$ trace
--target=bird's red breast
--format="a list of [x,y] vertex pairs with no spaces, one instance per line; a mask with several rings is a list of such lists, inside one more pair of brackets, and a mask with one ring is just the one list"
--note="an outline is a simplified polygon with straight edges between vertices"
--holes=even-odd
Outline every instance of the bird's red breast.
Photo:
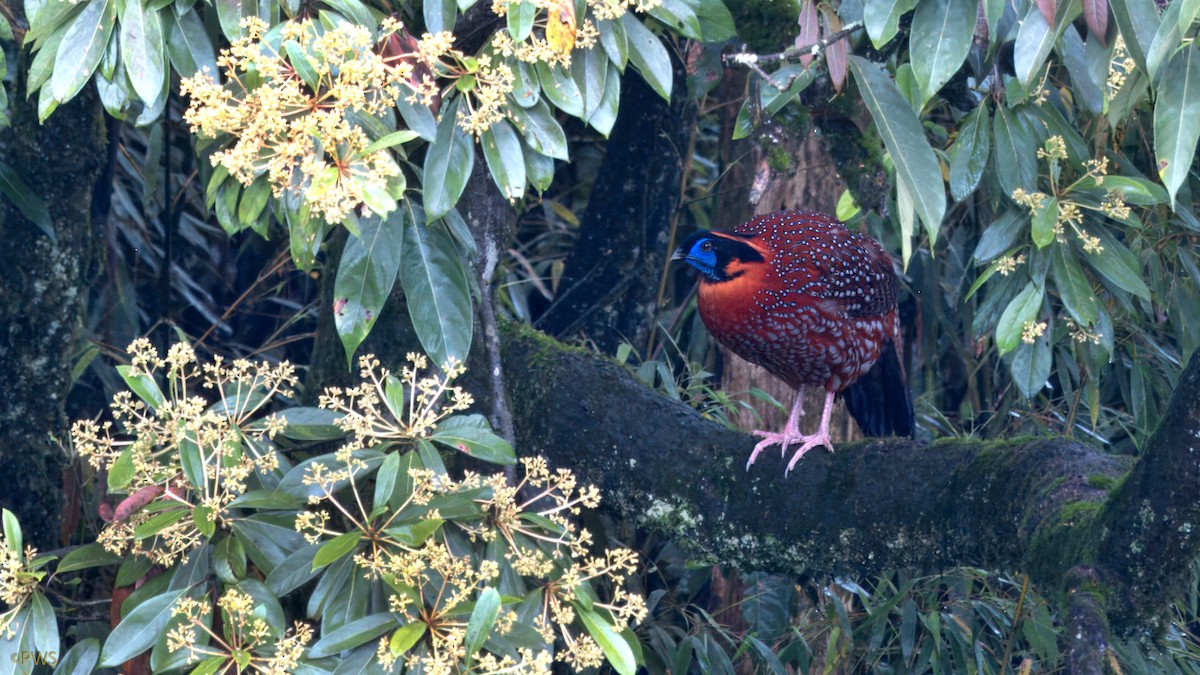
[[822,214],[803,212],[782,212],[756,217],[726,233],[714,232],[710,235],[742,242],[761,254],[762,261],[731,260],[725,268],[727,280],[702,280],[699,291],[699,312],[709,330],[721,342],[743,358],[759,364],[795,388],[817,385],[838,393],[867,372],[880,357],[887,339],[899,350],[900,334],[896,305],[898,287],[890,257],[874,239],[848,231],[842,223]]

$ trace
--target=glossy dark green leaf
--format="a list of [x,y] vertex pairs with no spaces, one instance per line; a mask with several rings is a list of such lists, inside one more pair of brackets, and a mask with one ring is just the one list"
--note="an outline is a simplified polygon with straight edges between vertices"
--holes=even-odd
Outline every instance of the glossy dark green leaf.
[[473,314],[467,274],[467,263],[455,247],[445,227],[438,223],[423,224],[414,223],[405,228],[405,258],[400,274],[410,317],[425,352],[435,364],[444,365],[450,357],[464,362],[469,351],[473,330]]
[[1081,267],[1067,246],[1057,246],[1052,258],[1051,273],[1063,305],[1072,318],[1082,326],[1091,326],[1097,321],[1098,315],[1096,307],[1097,299]]
[[503,439],[493,432],[483,415],[472,414],[470,415],[455,415],[442,420],[428,439],[487,462],[505,465],[515,464],[516,460],[512,447]]
[[734,20],[729,9],[722,0],[689,0],[689,4],[693,7],[699,24],[702,38],[704,42],[722,42],[733,38],[737,34]]
[[1050,376],[1053,358],[1049,343],[1044,335],[1030,344],[1022,342],[1017,346],[1012,358],[1010,369],[1014,382],[1025,398],[1032,398],[1045,387]]
[[106,550],[98,542],[92,542],[78,547],[63,556],[56,568],[56,573],[62,573],[101,566],[115,565],[121,562],[123,558]]
[[922,101],[927,101],[956,73],[966,57],[974,36],[977,2],[973,0],[927,0],[917,4],[912,20],[910,36],[910,59],[915,77],[923,92]]
[[565,160],[569,159],[565,133],[553,116],[546,101],[540,99],[536,104],[528,108],[510,108],[513,119],[529,145],[536,151],[553,158]]
[[437,134],[437,122],[432,112],[424,105],[407,101],[405,96],[401,96],[397,101],[396,107],[400,113],[405,125],[414,132],[418,133],[421,138],[428,141],[433,141]]
[[620,21],[624,28],[628,41],[628,58],[652,89],[665,99],[670,100],[673,81],[673,70],[669,54],[659,38],[647,28],[630,12],[626,12],[621,17]]
[[424,21],[426,30],[430,33],[438,33],[444,31],[453,31],[457,10],[456,0],[430,0],[422,3]]
[[[1091,114],[1099,115],[1104,109],[1107,69],[1107,56],[1100,52],[1100,41],[1094,39],[1085,44],[1073,24],[1066,27],[1062,36],[1061,51],[1064,65],[1071,79],[1071,88],[1078,102]],[[1083,0],[1085,6],[1094,0]]]
[[57,243],[57,235],[46,204],[9,165],[0,162],[0,192],[11,201],[23,215],[37,226],[53,243]]
[[167,53],[174,68],[180,76],[189,77],[206,68],[215,78],[217,71],[215,51],[201,19],[193,7],[181,13],[168,11],[167,16],[173,16],[168,34]]
[[1152,206],[1168,202],[1170,198],[1165,189],[1159,185],[1142,178],[1108,175],[1103,178],[1102,185],[1103,189],[1119,192],[1124,200],[1130,204],[1142,206]]
[[1044,291],[1030,280],[1019,294],[1010,301],[1002,314],[996,328],[996,344],[1001,355],[1008,353],[1022,343],[1022,334],[1027,323],[1036,319],[1041,309]]
[[1150,292],[1142,278],[1142,266],[1137,257],[1109,233],[1106,228],[1100,227],[1087,230],[1100,239],[1103,250],[1100,254],[1087,254],[1082,257],[1084,261],[1114,285],[1146,301],[1150,301]]
[[106,640],[100,658],[100,667],[116,667],[152,647],[155,641],[162,632],[173,611],[175,602],[186,593],[188,589],[179,589],[172,591],[167,591],[146,600],[140,604],[122,619]]
[[107,47],[116,23],[114,0],[90,0],[84,8],[73,20],[59,44],[50,81],[51,93],[56,101],[64,102],[73,98],[89,80],[99,65]]
[[488,587],[481,591],[468,620],[464,645],[465,650],[466,666],[469,667],[475,654],[485,643],[498,617],[501,606],[500,594],[493,588]]
[[867,0],[864,6],[863,17],[866,30],[874,46],[879,49],[894,38],[898,30],[899,21],[902,16],[912,10],[917,4],[917,0]]
[[437,136],[428,148],[424,164],[424,177],[422,185],[424,192],[424,206],[428,220],[432,221],[442,217],[453,208],[462,194],[474,165],[474,143],[456,123],[458,104],[457,100],[445,107],[438,125]]
[[311,647],[308,653],[309,658],[320,658],[336,654],[344,650],[353,648],[370,641],[396,627],[398,622],[391,614],[386,612],[366,616],[350,622],[323,636],[315,643]]
[[29,617],[32,638],[37,650],[45,654],[58,654],[60,641],[58,626],[53,607],[40,590],[35,590],[29,598],[31,611]]
[[1031,228],[1032,239],[1038,248],[1043,248],[1053,242],[1055,238],[1055,229],[1057,224],[1058,208],[1058,200],[1053,196],[1044,198],[1041,205],[1032,217]]
[[562,66],[552,65],[539,61],[535,67],[544,97],[552,103],[560,110],[570,116],[582,118],[584,111],[584,104],[579,87],[571,77],[569,72],[565,71]]
[[166,75],[166,61],[164,33],[158,10],[147,7],[139,0],[126,0],[125,8],[121,16],[120,35],[120,44],[125,71],[138,97],[147,102],[154,101],[160,94]]
[[495,123],[480,136],[480,143],[490,172],[501,193],[508,199],[520,199],[524,194],[526,182],[525,161],[520,139],[507,120],[502,120]]
[[97,638],[89,637],[78,642],[59,658],[52,675],[92,675],[100,655],[100,644]]
[[1034,139],[1013,111],[1002,106],[998,106],[993,117],[993,128],[994,150],[993,157],[994,169],[1005,193],[1009,195],[1018,188],[1033,191],[1036,186],[1037,173],[1036,156],[1037,147]]
[[702,38],[700,23],[698,18],[689,3],[684,0],[663,0],[650,6],[649,14],[676,32],[686,37],[697,40]]
[[428,625],[423,622],[417,621],[402,626],[395,631],[389,640],[389,649],[393,656],[399,657],[408,652],[425,634]]
[[619,72],[623,73],[628,59],[628,39],[623,24],[620,20],[605,19],[597,22],[601,44],[611,62],[615,64]]
[[598,105],[591,115],[588,121],[593,128],[606,137],[610,134],[616,119],[619,107],[621,84],[620,75],[615,66],[610,62],[607,67],[608,73],[606,77],[603,95]]
[[362,219],[360,236],[351,236],[344,249],[334,285],[334,322],[345,351],[348,364],[352,364],[354,355],[362,341],[367,337],[391,293],[401,266],[405,223],[405,209],[393,211],[386,220],[375,215]]
[[991,148],[991,130],[989,107],[986,103],[982,103],[963,120],[954,145],[950,167],[950,195],[957,201],[963,200],[976,189],[986,168]]
[[[278,489],[295,497],[306,498],[324,495],[326,491],[335,492],[348,485],[348,480],[336,480],[319,485],[306,483],[306,478],[311,475],[313,464],[322,464],[328,471],[339,472],[345,468],[346,463],[338,458],[336,452],[306,459],[295,465],[280,481]],[[365,466],[353,474],[356,480],[368,475],[384,461],[384,455],[376,449],[365,448],[352,452],[351,458]]]
[[509,2],[506,15],[507,28],[511,38],[516,42],[524,41],[529,35],[533,27],[538,6],[531,2],[519,2],[514,4]]
[[[1034,80],[1039,78],[1046,60],[1055,42],[1058,32],[1046,20],[1038,6],[1031,5],[1019,27],[1013,54],[1015,71],[1020,82],[1027,90],[1034,84]],[[1068,5],[1067,0],[1063,0],[1062,5]]]
[[636,675],[637,665],[633,651],[625,640],[604,617],[591,610],[576,606],[577,614],[582,621],[586,630],[602,649],[609,663],[619,675]]
[[575,83],[581,99],[582,109],[581,119],[588,122],[601,106],[605,95],[607,78],[609,73],[607,56],[602,49],[591,48],[583,50],[575,55],[572,60],[570,73],[572,81]]
[[[1186,11],[1193,14],[1198,4],[1194,2],[1172,2],[1165,7],[1153,38],[1147,49],[1147,72],[1151,80],[1154,80],[1159,68],[1181,45],[1182,39],[1180,21],[1180,11],[1187,5]],[[1187,20],[1189,25],[1195,14]]]
[[1179,50],[1165,66],[1156,94],[1154,113],[1154,142],[1160,177],[1170,196],[1173,207],[1179,189],[1188,175],[1200,136],[1200,50],[1192,44]]
[[874,64],[858,56],[850,56],[849,65],[859,87],[861,95],[892,158],[899,182],[903,184],[932,241],[936,241],[946,205],[944,185],[937,160],[925,137],[922,125],[891,79]]
[[420,546],[433,535],[440,530],[445,521],[440,518],[423,517],[415,523],[409,524],[397,525],[384,529],[388,535],[405,546],[415,548]]
[[257,514],[233,522],[231,526],[251,560],[265,573],[269,575],[276,567],[294,553],[307,545],[304,539],[294,528],[294,514],[276,515]]
[[1160,21],[1154,0],[1120,0],[1120,1],[1108,3],[1129,53],[1143,73],[1148,72],[1147,59],[1148,50]]
[[317,552],[321,548],[320,544],[304,546],[281,561],[265,579],[266,586],[277,596],[281,597],[288,594],[307,583],[321,572],[313,567],[313,561]]
[[153,536],[168,527],[180,521],[185,517],[191,514],[190,510],[183,507],[179,507],[158,514],[137,526],[134,530],[134,535],[136,539],[145,539]]

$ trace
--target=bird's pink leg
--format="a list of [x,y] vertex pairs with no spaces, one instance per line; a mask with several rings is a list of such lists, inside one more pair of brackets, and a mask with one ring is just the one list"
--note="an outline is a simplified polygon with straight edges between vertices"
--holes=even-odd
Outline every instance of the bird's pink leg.
[[786,454],[786,449],[792,442],[805,439],[799,428],[799,423],[804,414],[803,405],[804,399],[803,390],[799,390],[796,395],[794,403],[784,430],[780,433],[758,430],[751,431],[755,435],[760,436],[764,439],[756,445],[747,463],[747,471],[754,462],[759,453],[768,446],[778,443],[781,447],[781,454]]
[[799,422],[803,415],[803,391],[798,392],[787,424],[781,433],[756,430],[751,433],[764,438],[755,447],[747,463],[747,471],[754,462],[760,452],[768,446],[779,443],[782,453],[786,455],[787,450],[790,445],[797,442],[801,443],[800,447],[794,454],[785,471],[785,476],[806,452],[818,446],[824,446],[832,452],[833,448],[829,433],[829,425],[835,396],[833,392],[827,392],[819,428],[815,434],[806,437],[800,432]]
[[790,472],[798,461],[808,450],[821,445],[825,446],[832,453],[833,448],[829,434],[829,425],[835,396],[834,392],[828,391],[826,396],[819,429],[815,434],[802,438],[803,443],[793,456],[785,471],[785,476]]

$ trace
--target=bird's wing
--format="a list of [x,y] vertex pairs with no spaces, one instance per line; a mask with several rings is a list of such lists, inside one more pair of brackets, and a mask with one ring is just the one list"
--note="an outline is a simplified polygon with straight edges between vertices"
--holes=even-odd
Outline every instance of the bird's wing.
[[868,237],[837,228],[825,232],[820,245],[795,246],[785,258],[793,259],[793,270],[802,267],[804,274],[784,274],[804,287],[795,289],[808,295],[835,302],[850,316],[874,316],[886,314],[897,306],[898,286],[890,257],[876,242]]

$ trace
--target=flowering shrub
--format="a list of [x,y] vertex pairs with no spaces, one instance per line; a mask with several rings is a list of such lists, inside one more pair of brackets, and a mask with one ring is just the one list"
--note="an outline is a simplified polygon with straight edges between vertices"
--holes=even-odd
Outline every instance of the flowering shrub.
[[[58,573],[119,562],[118,583],[139,585],[97,658],[100,666],[117,666],[149,649],[154,672],[193,667],[195,672],[329,672],[348,659],[393,673],[412,668],[435,673],[549,672],[555,659],[582,670],[607,661],[624,674],[637,669],[629,626],[647,613],[642,597],[625,586],[638,564],[634,551],[600,547],[574,517],[599,503],[597,488],[579,485],[570,471],[550,469],[541,458],[524,458],[519,482],[511,486],[504,475],[448,470],[436,446],[491,464],[515,464],[514,450],[477,415],[465,414],[472,397],[453,382],[465,369],[454,361],[431,373],[424,356],[413,354],[397,375],[371,357],[360,358],[360,384],[326,391],[317,407],[269,412],[277,396],[290,396],[296,378],[292,367],[242,361],[201,363],[187,345],[174,345],[164,359],[143,339],[130,346],[131,365],[119,368],[131,390],[114,397],[111,422],[79,421],[72,430],[76,449],[96,468],[107,472],[107,487],[114,504],[100,510],[107,522],[97,541],[71,551],[59,564]],[[0,582],[9,609],[0,628],[17,635],[47,602],[37,588],[44,574],[33,550],[21,550],[16,520],[6,513]],[[40,631],[57,634],[51,610]]]

